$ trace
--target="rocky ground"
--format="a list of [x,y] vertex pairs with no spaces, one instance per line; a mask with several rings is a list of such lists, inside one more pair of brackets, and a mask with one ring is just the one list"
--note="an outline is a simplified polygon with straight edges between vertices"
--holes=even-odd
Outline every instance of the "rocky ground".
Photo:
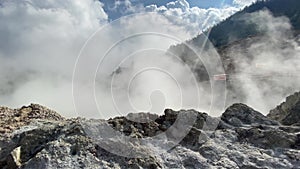
[[[100,168],[248,168],[300,168],[300,127],[299,123],[300,109],[300,91],[287,98],[285,102],[270,111],[269,115],[265,116],[244,104],[234,104],[225,111],[220,118],[213,118],[204,113],[188,110],[174,111],[169,109],[165,110],[165,114],[161,116],[147,113],[131,114],[126,117],[118,117],[107,120],[83,119],[84,118],[65,119],[57,113],[42,106],[34,104],[18,109],[12,109],[4,107],[0,107],[0,168],[22,168],[26,169],[39,168],[91,168],[95,169]],[[139,119],[138,123],[133,119]]]

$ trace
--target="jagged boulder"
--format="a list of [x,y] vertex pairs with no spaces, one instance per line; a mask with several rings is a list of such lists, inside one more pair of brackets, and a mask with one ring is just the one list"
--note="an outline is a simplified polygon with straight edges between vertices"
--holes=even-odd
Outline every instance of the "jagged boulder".
[[[194,114],[195,119],[189,120],[193,122],[191,125],[186,126],[191,128],[181,142],[181,144],[190,145],[197,145],[199,141],[199,137],[203,128],[203,127],[206,122],[207,118],[211,118],[205,113],[201,113],[194,110],[186,110],[176,111],[169,109],[164,110],[164,115],[160,116],[154,116],[153,114],[145,113],[139,113],[135,115],[130,114],[130,118],[124,117],[118,117],[108,120],[108,122],[115,130],[119,131],[128,136],[139,138],[146,137],[152,137],[157,135],[163,132],[165,132],[176,122],[178,118],[183,119],[191,113],[195,113]],[[166,134],[169,138],[175,137],[176,133],[172,133],[171,131]],[[136,119],[136,122],[131,120]],[[216,126],[218,124],[213,124]],[[185,120],[182,121],[186,122]]]
[[226,110],[222,115],[220,124],[218,129],[233,129],[237,134],[238,141],[242,143],[249,143],[257,147],[260,147],[265,149],[284,148],[294,148],[298,149],[300,145],[299,142],[299,137],[298,133],[300,128],[296,127],[288,127],[280,126],[280,123],[270,118],[251,108],[244,104],[234,104],[228,108]]
[[0,107],[0,133],[5,133],[7,134],[23,126],[27,125],[32,121],[36,119],[53,120],[53,121],[64,120],[64,119],[61,115],[54,111],[43,106],[36,104],[31,104],[28,106],[23,106],[22,108],[18,109],[11,109],[7,107]]
[[244,125],[258,124],[269,125],[278,125],[278,122],[275,121],[270,119],[259,112],[251,108],[244,104],[238,103],[236,104],[234,104],[228,108],[226,110],[222,115],[221,118],[222,121],[235,127],[240,127]]
[[[37,131],[32,134],[31,140],[29,134],[25,131],[35,129],[27,126],[32,122],[38,119],[44,120],[49,120],[49,124],[55,121],[61,121],[66,120],[56,112],[45,107],[37,104],[31,104],[31,105],[23,107],[19,109],[13,109],[6,107],[0,107],[0,161],[0,168],[4,168],[5,166],[9,168],[17,168],[22,161],[26,161],[32,157],[40,148],[43,144],[44,140],[49,140],[51,137],[48,132],[43,131],[39,133]],[[23,136],[19,140],[19,142],[15,136],[19,134],[13,133],[23,127],[25,128],[22,131]],[[17,156],[15,152],[19,152],[15,150],[20,149],[22,153]],[[24,146],[20,147],[21,143]]]
[[292,95],[287,97],[285,102],[284,102],[278,106],[274,109],[273,108],[267,116],[272,119],[279,121],[281,124],[288,125],[300,125],[300,92],[297,92]]

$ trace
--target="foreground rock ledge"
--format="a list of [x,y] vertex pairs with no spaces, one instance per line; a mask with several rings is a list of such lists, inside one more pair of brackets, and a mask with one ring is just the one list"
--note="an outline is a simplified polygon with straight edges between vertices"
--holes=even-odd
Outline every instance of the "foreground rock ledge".
[[[300,128],[294,120],[288,123],[284,119],[297,117],[300,113],[296,107],[299,103],[299,92],[287,98],[287,102],[275,109],[279,109],[274,117],[274,109],[269,115],[265,116],[244,104],[234,104],[225,111],[220,118],[213,118],[204,113],[188,110],[174,111],[169,109],[165,110],[165,114],[161,116],[147,113],[133,114],[129,118],[119,117],[107,120],[89,120],[81,118],[71,119],[65,119],[57,113],[42,106],[34,104],[17,109],[12,109],[4,107],[0,107],[0,132],[1,136],[0,143],[0,168],[22,168],[26,169],[37,168],[150,168],[275,168],[300,168]],[[166,150],[164,144],[172,145],[172,140],[167,140],[150,145],[137,143],[128,145],[120,139],[108,138],[103,135],[99,135],[97,140],[92,139],[81,124],[96,124],[101,127],[107,125],[126,136],[137,139],[142,138],[152,139],[156,136],[165,132],[175,123],[179,115],[184,115],[191,113],[197,114],[195,121],[179,144],[174,144],[172,149]],[[134,158],[118,156],[100,145],[111,145],[122,150],[122,146],[128,146],[132,152],[141,153],[141,157]],[[129,120],[135,117],[143,117],[147,120],[139,123]],[[278,118],[280,109],[284,109],[284,118]],[[166,138],[175,137],[176,133],[169,133]],[[215,126],[211,128],[206,126]]]

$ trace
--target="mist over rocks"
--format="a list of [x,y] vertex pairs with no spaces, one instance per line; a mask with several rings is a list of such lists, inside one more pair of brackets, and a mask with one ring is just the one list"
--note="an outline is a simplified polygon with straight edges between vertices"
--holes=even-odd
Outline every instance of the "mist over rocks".
[[[34,104],[17,109],[12,109],[4,107],[0,108],[1,119],[0,160],[0,168],[117,168],[233,168],[297,168],[300,164],[300,125],[282,125],[282,120],[277,121],[270,115],[266,116],[242,103],[236,103],[226,109],[220,118],[211,117],[207,114],[191,110],[185,110],[175,111],[167,108],[162,116],[148,113],[131,114],[129,120],[125,117],[116,117],[108,120],[76,118],[66,119],[54,111],[42,106]],[[176,122],[180,115],[184,116],[194,112],[197,116],[189,131],[179,144],[175,144],[170,140],[158,141],[154,144],[138,142],[131,144],[126,143],[123,139],[113,137],[109,138],[104,135],[99,135],[98,140],[92,139],[83,124],[96,124],[100,129],[104,126],[108,126],[130,138],[153,140],[155,136],[165,132]],[[288,97],[286,101],[275,109],[285,108],[284,117],[292,116],[299,112],[294,107],[300,104],[300,97],[299,92]],[[122,150],[125,146],[133,152],[141,153],[138,158],[120,156],[110,152],[105,145]],[[140,122],[133,121],[134,118],[143,117],[144,121]],[[173,149],[166,149],[165,144],[174,145]],[[206,126],[216,126],[214,129]],[[95,128],[88,131],[97,131]],[[277,113],[276,117],[281,115]]]

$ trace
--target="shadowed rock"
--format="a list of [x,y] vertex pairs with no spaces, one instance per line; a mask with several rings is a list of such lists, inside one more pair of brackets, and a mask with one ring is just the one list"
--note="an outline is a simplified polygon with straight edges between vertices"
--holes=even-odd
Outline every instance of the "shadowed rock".
[[221,120],[235,127],[240,127],[244,125],[258,124],[269,125],[278,125],[278,122],[275,121],[270,119],[259,112],[251,108],[244,104],[238,103],[239,104],[234,104],[228,108],[226,110],[222,115],[221,118]]
[[300,125],[300,92],[297,92],[292,95],[287,97],[285,102],[284,102],[278,106],[274,109],[270,111],[270,112],[267,116],[272,119],[279,121],[281,124],[288,125]]

